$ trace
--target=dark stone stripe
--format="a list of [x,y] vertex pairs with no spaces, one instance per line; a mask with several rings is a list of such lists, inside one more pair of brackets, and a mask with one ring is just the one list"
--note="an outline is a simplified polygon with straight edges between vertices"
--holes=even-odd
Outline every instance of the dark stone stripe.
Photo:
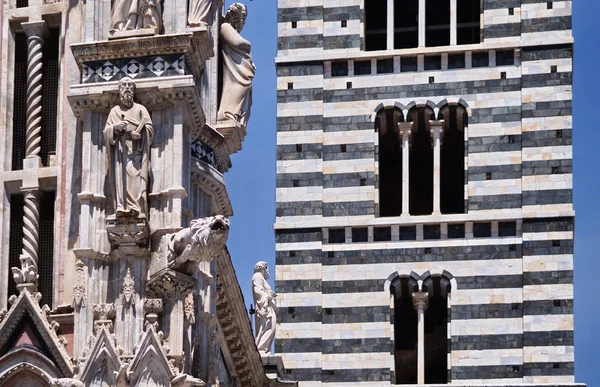
[[374,87],[332,90],[324,90],[324,102],[330,103],[339,102],[364,101],[383,99],[416,98],[436,96],[455,95],[456,93],[465,94],[481,94],[505,92],[517,91],[521,91],[521,81],[518,77],[512,79],[468,81],[426,84],[394,85]]
[[305,173],[295,173],[277,174],[276,179],[277,179],[276,184],[277,188],[290,188],[294,187],[294,182],[295,180],[299,187],[305,187],[322,186],[324,182],[323,173],[321,172],[307,172]]
[[455,320],[459,319],[463,320],[476,319],[503,318],[521,318],[523,314],[522,305],[518,303],[514,304],[484,304],[462,305],[453,305],[451,309],[451,320]]
[[308,62],[282,63],[276,63],[277,77],[294,76],[301,76],[320,75],[324,75],[324,66],[322,61],[312,61]]
[[277,323],[293,323],[316,322],[321,322],[322,316],[321,306],[306,306],[304,307],[299,307],[279,308],[277,315]]
[[297,228],[295,229],[275,230],[276,243],[284,243],[305,242],[322,241],[322,232],[321,228]]
[[360,48],[360,35],[347,35],[325,36],[323,38],[323,48],[326,50],[336,49],[355,48]]
[[322,341],[322,353],[325,354],[374,353],[391,352],[392,344],[389,337],[384,337],[382,338],[345,339],[325,340]]
[[299,160],[318,159],[322,159],[323,145],[320,143],[306,143],[301,145],[303,150],[300,152],[297,151],[296,144],[286,145],[277,145],[277,161],[290,160]]
[[322,340],[321,338],[303,338],[301,339],[277,339],[275,342],[275,349],[276,353],[300,353],[321,352]]
[[487,172],[492,173],[492,180],[515,179],[521,178],[521,164],[510,164],[508,165],[499,165],[476,167],[469,167],[468,172],[468,181],[472,182],[477,181],[485,181]]
[[524,233],[540,232],[563,231],[574,231],[574,217],[558,217],[556,218],[546,218],[524,219],[522,228]]
[[324,129],[323,127],[324,132],[336,132],[340,131],[363,130],[370,130],[374,129],[374,122],[372,122],[370,115],[359,115],[355,116],[326,117],[323,118]]
[[321,286],[322,280],[275,280],[275,286],[277,290],[277,293],[293,293],[316,292],[321,292]]
[[463,336],[452,336],[451,341],[451,351],[460,350],[480,350],[503,349],[519,349],[523,347],[523,334],[502,334],[500,335],[485,335]]
[[278,8],[278,22],[283,23],[281,22],[303,21],[318,20],[322,19],[323,15],[323,6],[315,6],[313,7],[285,8]]
[[538,205],[555,204],[572,203],[573,200],[572,195],[572,189],[564,189],[562,190],[551,190],[529,191],[523,191],[523,205]]
[[323,8],[323,22],[330,22],[346,20],[360,20],[361,13],[360,6],[350,6],[327,8]]
[[481,245],[476,246],[436,247],[430,247],[431,252],[427,255],[424,248],[412,248],[382,249],[363,251],[359,250],[339,251],[333,252],[334,256],[323,261],[323,265],[356,265],[384,263],[423,262],[457,261],[476,260],[493,260],[522,258],[520,245],[516,245],[515,251],[510,251],[510,245]]
[[[574,375],[574,362],[561,362],[559,363],[525,363],[523,366],[523,376],[557,376]],[[559,368],[554,368],[557,364]]]
[[544,175],[549,175],[553,173],[553,167],[557,167],[558,169],[557,173],[562,174],[572,174],[572,159],[564,159],[562,160],[554,160],[532,161],[526,161],[522,162],[522,172],[523,176]]
[[508,23],[506,24],[498,24],[486,26],[484,29],[484,39],[498,38],[521,36],[521,23]]
[[[523,315],[569,315],[573,314],[573,302],[572,298],[567,300],[548,300],[525,301],[523,304]],[[555,306],[555,301],[559,302],[561,304],[559,306]]]
[[353,202],[323,202],[323,217],[347,216],[370,215],[374,215],[375,212],[374,201],[357,201]]
[[368,322],[390,322],[390,310],[389,306],[373,306],[365,307],[357,306],[355,307],[327,308],[323,308],[322,320],[323,324],[359,323]]
[[326,370],[322,370],[322,382],[337,383],[352,382],[375,381],[390,381],[390,368],[379,368],[377,369],[348,369]]
[[452,374],[452,380],[485,379],[495,379],[516,378],[520,378],[522,374],[521,370],[515,371],[512,365],[499,365],[497,366],[453,366],[451,370]]
[[524,241],[523,246],[523,256],[538,255],[548,255],[569,254],[573,254],[573,239],[569,240],[560,240],[560,246],[555,246],[553,240],[531,241]]
[[375,183],[375,179],[374,172],[358,172],[354,173],[325,174],[323,174],[323,188],[331,188],[352,187],[361,186],[361,180],[364,179],[365,185],[368,186],[373,186]]
[[296,381],[321,381],[321,368],[292,368],[286,365],[286,379]]
[[522,119],[530,118],[549,117],[564,116],[568,116],[572,115],[572,103],[571,99],[566,101],[554,101],[548,102],[526,103],[522,104]]
[[572,16],[558,16],[556,17],[543,18],[527,19],[522,19],[521,24],[521,33],[533,33],[538,32],[557,31],[568,30],[572,29]]
[[342,153],[340,145],[323,145],[323,161],[346,160],[351,160],[369,158],[373,158],[375,153],[374,143],[354,143],[345,145],[347,151]]
[[468,199],[468,208],[470,211],[500,209],[517,208],[521,207],[521,194],[507,194],[505,195],[474,196],[470,196]]
[[501,136],[473,137],[468,139],[468,153],[478,153],[499,152],[521,150],[521,135],[516,135],[510,136],[514,139],[514,143],[509,143],[509,135],[503,135]]
[[[321,258],[323,254],[321,250],[299,250],[297,251],[276,251],[275,261],[277,265],[305,264],[319,264],[322,262],[322,258]],[[294,256],[289,254],[293,252]]]
[[[565,44],[563,45],[536,46],[526,47],[522,47],[521,58],[522,61],[528,61],[547,60],[556,59],[573,58],[573,44]],[[547,2],[545,1],[539,1],[542,2]]]
[[277,132],[296,131],[323,130],[323,117],[319,115],[312,116],[304,116],[282,117],[277,117]]
[[516,8],[520,7],[522,1],[518,0],[483,0],[483,4],[482,11],[485,10],[489,10],[509,8]]
[[530,88],[544,87],[553,86],[568,86],[572,85],[573,79],[573,72],[558,72],[556,73],[526,74],[521,77],[523,89]]
[[521,109],[521,105],[516,106],[505,106],[498,108],[487,108],[473,109],[472,116],[469,120],[470,124],[496,123],[497,122],[510,122],[521,121],[522,117]]
[[523,347],[544,346],[574,346],[574,335],[572,330],[568,331],[557,331],[535,332],[523,332]]
[[279,50],[304,49],[309,48],[323,48],[323,34],[317,34],[315,35],[287,36],[288,37],[278,37],[277,44],[278,51]]
[[305,201],[303,202],[284,202],[276,203],[276,217],[289,216],[303,216],[318,215],[322,215],[322,201]]
[[323,99],[323,88],[305,88],[301,89],[295,89],[277,90],[277,103],[287,103],[300,102],[315,101],[319,101]]
[[539,285],[562,284],[573,284],[573,271],[565,270],[567,271],[557,271],[535,272],[523,272],[523,285]]
[[556,130],[545,130],[522,132],[522,144],[523,148],[532,147],[561,146],[572,145],[572,129],[561,129],[562,133],[562,137],[558,138],[556,136]]

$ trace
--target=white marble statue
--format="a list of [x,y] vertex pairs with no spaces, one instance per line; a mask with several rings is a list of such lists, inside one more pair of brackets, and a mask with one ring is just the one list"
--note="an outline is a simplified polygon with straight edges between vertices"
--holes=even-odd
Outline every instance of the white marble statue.
[[252,277],[252,289],[255,306],[255,342],[260,354],[264,356],[271,355],[271,345],[275,337],[276,325],[276,315],[278,308],[275,300],[277,296],[272,290],[267,281],[269,277],[268,264],[262,260],[254,266],[254,273]]
[[111,184],[116,217],[137,217],[148,214],[147,207],[147,193],[150,165],[149,154],[154,132],[150,115],[144,106],[134,102],[135,84],[131,78],[126,77],[120,80],[119,85],[120,103],[110,111],[104,131],[105,139],[109,157],[109,179]]
[[118,32],[148,28],[154,28],[158,33],[162,26],[162,20],[160,0],[114,0],[111,14],[110,33],[111,35]]
[[228,9],[225,16],[225,20],[220,29],[220,36],[222,41],[223,65],[223,90],[217,120],[235,120],[245,127],[249,119],[252,102],[252,83],[256,69],[251,57],[251,44],[240,35],[246,21],[247,11],[246,6],[240,3],[234,3]]
[[210,15],[211,17],[211,11],[213,0],[189,0],[188,21],[188,25],[191,27],[197,27],[205,25],[211,24]]

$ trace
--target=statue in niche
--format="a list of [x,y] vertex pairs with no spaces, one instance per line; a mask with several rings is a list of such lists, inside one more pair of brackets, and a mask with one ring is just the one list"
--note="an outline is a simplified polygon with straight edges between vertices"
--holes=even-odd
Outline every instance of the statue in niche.
[[162,17],[160,0],[114,0],[111,14],[110,33],[112,36],[116,33],[131,30],[136,30],[150,28],[155,29],[155,33],[159,32],[162,26]]
[[256,69],[251,57],[251,44],[239,35],[245,24],[247,13],[247,7],[240,3],[234,3],[228,9],[225,16],[225,20],[220,29],[220,36],[222,40],[223,66],[223,90],[217,120],[234,120],[245,127],[249,119],[252,102],[252,83]]
[[252,277],[252,289],[255,306],[255,329],[256,333],[255,342],[260,354],[264,356],[271,355],[271,345],[275,337],[276,325],[276,313],[278,309],[275,302],[277,295],[272,290],[267,281],[269,277],[268,264],[263,261],[259,261],[254,267],[254,273]]
[[191,27],[197,27],[212,24],[211,16],[211,12],[213,0],[189,0],[188,21],[188,25]]
[[104,131],[105,139],[109,157],[109,179],[111,184],[116,217],[142,217],[148,215],[147,200],[147,191],[150,168],[149,154],[154,132],[150,115],[144,106],[134,102],[135,84],[131,78],[125,77],[119,81],[119,89],[120,103],[110,111]]

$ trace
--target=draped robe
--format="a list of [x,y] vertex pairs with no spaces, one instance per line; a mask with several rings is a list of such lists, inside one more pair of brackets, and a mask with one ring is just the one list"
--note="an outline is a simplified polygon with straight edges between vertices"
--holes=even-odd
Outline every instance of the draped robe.
[[255,322],[255,327],[256,335],[255,342],[259,352],[268,354],[275,335],[277,306],[272,295],[273,291],[261,272],[255,272],[252,278],[252,287],[256,313]]
[[212,6],[213,0],[190,0],[189,4],[188,17],[188,25],[192,27],[200,26],[205,24],[209,24],[210,13]]

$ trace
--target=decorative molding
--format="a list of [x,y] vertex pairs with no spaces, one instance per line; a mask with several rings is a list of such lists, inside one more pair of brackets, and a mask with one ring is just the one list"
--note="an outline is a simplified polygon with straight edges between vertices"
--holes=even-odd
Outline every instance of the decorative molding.
[[191,171],[191,181],[199,184],[203,190],[205,190],[210,195],[217,208],[212,209],[216,212],[224,215],[225,216],[233,216],[233,209],[228,194],[225,182],[221,173],[210,165],[204,162],[197,160],[193,161]]
[[146,78],[167,77],[191,74],[186,65],[185,55],[181,54],[167,54],[169,55],[151,56],[145,56],[133,58],[115,59],[89,62],[83,63],[82,74],[82,83],[97,83],[113,81],[117,81],[125,77],[129,77],[135,80]]
[[181,300],[195,289],[196,280],[194,278],[171,269],[166,268],[151,276],[147,283],[147,290],[151,298],[160,298],[170,300]]
[[154,329],[155,333],[159,331],[159,326],[158,317],[162,314],[163,310],[163,300],[159,298],[148,298],[144,300],[144,311],[146,315],[146,320],[144,326],[144,331],[147,331],[149,329]]
[[73,307],[78,307],[82,308],[86,306],[86,279],[85,266],[82,260],[80,258],[76,263],[75,282],[73,290]]
[[112,216],[107,218],[106,223],[107,224],[106,229],[108,236],[108,238],[113,248],[118,248],[122,246],[147,246],[150,232],[147,220],[144,218],[117,218]]
[[130,306],[137,302],[137,295],[135,289],[135,280],[131,272],[131,266],[128,262],[126,270],[127,271],[123,281],[122,296],[122,301],[125,306]]

